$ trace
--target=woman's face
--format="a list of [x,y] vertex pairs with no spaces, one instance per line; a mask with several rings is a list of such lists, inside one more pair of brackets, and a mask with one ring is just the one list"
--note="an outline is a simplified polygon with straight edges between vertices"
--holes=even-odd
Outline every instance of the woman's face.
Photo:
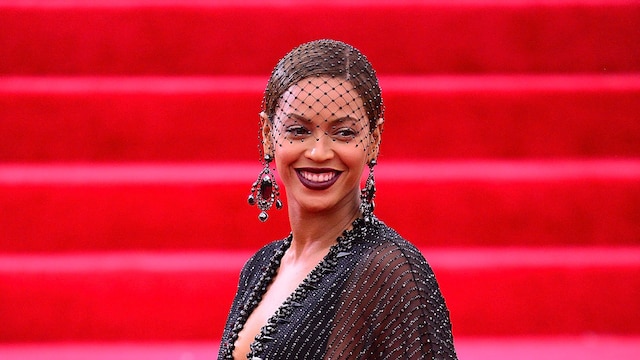
[[285,187],[289,206],[299,206],[301,210],[313,212],[329,211],[346,206],[359,206],[360,179],[367,162],[374,158],[380,131],[370,132],[369,123],[362,101],[350,82],[339,78],[323,77],[312,77],[303,80],[289,88],[283,95],[276,110],[273,123],[265,127],[265,138],[272,141],[265,146],[273,148],[277,170]]

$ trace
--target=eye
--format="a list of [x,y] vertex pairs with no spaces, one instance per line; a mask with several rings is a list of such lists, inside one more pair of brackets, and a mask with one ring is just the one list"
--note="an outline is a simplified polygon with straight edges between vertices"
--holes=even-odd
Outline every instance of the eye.
[[285,128],[285,131],[287,135],[287,138],[291,138],[298,139],[303,138],[311,134],[311,133],[306,127],[299,125],[293,125]]
[[344,127],[343,128],[339,128],[334,131],[334,136],[339,140],[345,141],[349,141],[353,139],[357,136],[358,132],[352,128]]

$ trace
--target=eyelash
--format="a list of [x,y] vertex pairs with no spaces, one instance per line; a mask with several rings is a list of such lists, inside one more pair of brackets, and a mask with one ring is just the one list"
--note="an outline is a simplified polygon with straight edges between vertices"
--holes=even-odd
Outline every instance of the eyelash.
[[285,132],[295,138],[300,138],[311,133],[308,129],[302,126],[290,126],[285,129]]
[[[285,128],[286,136],[295,139],[301,139],[311,135],[311,131],[304,126],[297,125]],[[358,131],[347,127],[343,128],[335,129],[332,136],[333,140],[349,141],[353,139],[358,135]]]
[[357,136],[357,132],[354,130],[350,128],[340,128],[342,129],[337,129],[337,131],[335,133],[338,137],[343,138],[353,139],[354,138]]

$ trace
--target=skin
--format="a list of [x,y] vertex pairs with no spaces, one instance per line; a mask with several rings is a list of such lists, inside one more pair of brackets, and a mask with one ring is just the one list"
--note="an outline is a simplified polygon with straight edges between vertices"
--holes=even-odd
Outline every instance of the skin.
[[377,157],[383,120],[379,119],[377,128],[370,132],[368,119],[363,111],[362,101],[350,83],[343,80],[324,77],[301,80],[284,94],[276,113],[273,124],[262,114],[264,125],[263,132],[265,153],[274,154],[276,167],[287,194],[288,213],[293,236],[292,244],[283,257],[279,270],[258,306],[249,317],[235,344],[234,359],[245,359],[250,344],[269,318],[328,252],[330,247],[336,243],[336,239],[360,214],[360,180],[367,163]]

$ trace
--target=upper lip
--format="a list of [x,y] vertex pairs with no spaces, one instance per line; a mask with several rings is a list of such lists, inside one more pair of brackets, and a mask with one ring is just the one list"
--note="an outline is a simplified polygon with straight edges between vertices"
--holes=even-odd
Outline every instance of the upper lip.
[[297,168],[296,171],[300,179],[305,186],[318,190],[323,189],[332,185],[340,174],[342,172],[337,170],[329,168]]

